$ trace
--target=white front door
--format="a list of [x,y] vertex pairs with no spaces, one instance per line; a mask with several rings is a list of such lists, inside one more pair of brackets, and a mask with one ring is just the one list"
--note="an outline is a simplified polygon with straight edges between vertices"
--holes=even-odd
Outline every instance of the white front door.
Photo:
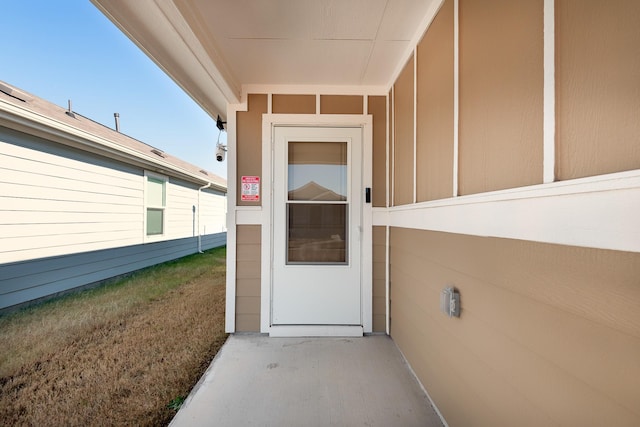
[[362,236],[362,127],[304,127],[274,126],[274,149],[272,239],[273,244],[271,326],[313,325],[342,326],[362,326],[361,248]]

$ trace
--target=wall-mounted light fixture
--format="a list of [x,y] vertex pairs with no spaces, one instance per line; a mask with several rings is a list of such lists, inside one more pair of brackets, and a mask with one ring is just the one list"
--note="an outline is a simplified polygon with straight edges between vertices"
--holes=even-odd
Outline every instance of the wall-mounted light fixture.
[[460,317],[460,295],[458,291],[453,287],[447,287],[441,291],[440,301],[440,305],[441,311],[450,317]]

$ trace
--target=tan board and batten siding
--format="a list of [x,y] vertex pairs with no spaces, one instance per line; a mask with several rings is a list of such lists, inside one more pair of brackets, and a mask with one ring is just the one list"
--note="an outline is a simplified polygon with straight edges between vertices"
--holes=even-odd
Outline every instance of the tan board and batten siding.
[[373,162],[372,169],[373,173],[372,182],[372,203],[373,207],[386,207],[386,147],[387,143],[386,134],[387,123],[386,116],[386,97],[382,96],[370,96],[368,99],[368,112],[373,118],[373,141],[372,152]]
[[236,332],[251,332],[260,331],[261,261],[261,225],[238,225],[236,229],[236,318]]
[[386,227],[377,226],[373,228],[372,249],[373,271],[372,277],[373,283],[373,332],[382,332],[386,331],[386,315],[387,307],[386,300],[387,300],[386,289]]
[[443,5],[417,49],[417,98],[416,103],[418,119],[416,125],[416,190],[418,202],[447,198],[453,196],[454,109],[454,77],[451,71],[454,66],[454,15],[453,2],[448,2]]
[[[260,257],[261,227],[256,225],[237,225],[236,268],[236,332],[260,332]],[[238,155],[237,182],[241,181],[242,176],[253,175],[262,176],[261,165],[262,115],[267,112],[268,99],[266,94],[248,94],[247,111],[237,112],[237,149]],[[377,207],[386,205],[385,161],[384,152],[386,145],[386,96],[369,96],[367,100],[368,113],[373,116],[373,144],[379,151],[374,168],[374,187],[372,191],[372,201]],[[373,315],[375,332],[384,332],[386,328],[386,295],[384,261],[385,253],[384,249],[385,239],[380,240],[379,230],[374,236],[378,236],[376,253],[378,264],[375,271],[373,296],[374,300]],[[316,114],[316,95],[307,95],[272,94],[272,114]],[[362,115],[364,108],[364,97],[360,95],[342,95],[326,94],[320,96],[320,114],[351,114]],[[238,195],[238,206],[261,205],[255,202],[241,202]]]
[[464,195],[542,183],[543,139],[543,0],[531,0],[516,2],[509,0],[486,0],[481,2],[470,0],[461,0],[459,7],[460,37],[459,106],[459,194]]
[[[640,253],[597,249],[395,227],[390,227],[390,333],[450,426],[605,426],[640,426]],[[459,0],[459,194],[466,195],[543,183],[543,1]],[[607,2],[556,0],[556,181],[640,168],[640,78],[640,8],[636,0]],[[445,74],[452,58],[438,47],[451,46],[452,0],[446,0],[417,48],[416,174],[418,202],[446,197],[446,189],[454,188],[452,173],[435,160],[453,147],[453,132],[443,129],[453,105],[447,95],[452,77]],[[400,74],[391,92],[397,117],[390,116],[395,155],[390,154],[396,205],[409,201],[406,169],[413,167],[405,136],[411,133],[406,100],[415,88],[406,85],[413,66],[409,64]],[[462,317],[450,318],[439,311],[439,295],[444,286],[455,286],[461,293]],[[374,279],[381,275],[376,266],[383,234],[376,226],[374,233]],[[448,65],[441,70],[427,59],[436,57]]]
[[[386,274],[389,278],[391,335],[450,426],[568,426],[640,426],[640,253],[405,228],[397,224],[389,228],[378,223],[372,234],[374,332],[386,330]],[[555,0],[555,104],[544,99],[544,1],[458,0],[459,45],[454,45],[455,2],[445,1],[385,97],[368,97],[368,113],[373,115],[373,207],[399,206],[384,213],[401,212],[416,202],[445,202],[454,195],[468,196],[541,184],[549,159],[554,163],[556,181],[640,169],[640,78],[640,8],[634,0],[608,2]],[[237,322],[248,330],[259,330],[259,228],[238,227],[238,277],[245,277],[239,287]],[[327,94],[320,99],[320,111],[316,111],[315,95],[272,95],[273,114],[358,113],[358,100]],[[450,319],[439,311],[439,293],[448,284],[461,290],[462,317]],[[555,107],[555,157],[545,152],[544,105]],[[259,148],[238,142],[240,158],[255,155]],[[267,108],[267,95],[249,95],[249,113],[254,109],[253,97],[260,97],[259,115]],[[453,71],[456,48],[459,62],[458,74]],[[460,228],[474,218],[460,217]],[[415,209],[430,209],[424,203]]]
[[[640,386],[640,288],[640,254],[600,250],[511,240],[391,228],[391,335],[406,356],[450,426],[494,426],[499,425],[638,426]],[[451,320],[438,311],[439,293],[445,284],[457,286],[462,298],[462,317]]]
[[355,95],[320,95],[320,114],[363,114],[363,97]]
[[557,97],[557,177],[562,180],[640,168],[640,39],[640,2],[633,0],[600,1],[594,0],[574,1],[556,0],[556,75]]
[[394,161],[393,176],[393,205],[400,205],[413,203],[414,163],[414,62],[413,55],[403,69],[394,86],[394,132],[393,157]]
[[[240,183],[242,176],[261,176],[262,166],[262,115],[267,112],[267,95],[262,94],[248,95],[248,110],[245,112],[237,112],[237,182]],[[261,205],[261,202],[241,201],[241,192],[238,192],[236,203],[239,206]]]
[[[395,122],[394,105],[395,103],[394,88],[393,85],[388,94],[388,106],[387,117],[388,121],[387,146],[385,153],[386,157],[385,162],[385,166],[388,165],[386,173],[384,174],[387,181],[385,187],[387,194],[385,194],[385,202],[382,206],[389,207],[393,205],[394,187],[394,169],[395,165],[393,160],[394,144]],[[376,158],[376,153],[373,153],[374,159]],[[374,168],[374,176],[376,172]],[[382,173],[380,170],[378,173]]]
[[290,95],[274,94],[272,97],[272,112],[275,114],[316,114],[316,95]]

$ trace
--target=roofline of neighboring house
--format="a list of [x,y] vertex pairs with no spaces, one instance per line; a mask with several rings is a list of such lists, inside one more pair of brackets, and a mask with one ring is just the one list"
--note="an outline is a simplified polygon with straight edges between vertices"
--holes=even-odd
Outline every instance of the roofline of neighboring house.
[[206,111],[214,120],[218,115],[226,120],[228,103],[240,103],[241,85],[235,78],[220,54],[212,45],[205,47],[190,28],[197,25],[198,17],[185,4],[180,11],[173,1],[155,2],[126,2],[110,0],[90,0],[93,4],[117,27]]
[[227,187],[159,158],[152,153],[148,155],[139,151],[126,147],[104,138],[52,118],[29,110],[0,99],[0,125],[18,131],[47,139],[65,145],[103,156],[155,172],[183,179],[199,184],[210,184],[210,188],[226,193]]

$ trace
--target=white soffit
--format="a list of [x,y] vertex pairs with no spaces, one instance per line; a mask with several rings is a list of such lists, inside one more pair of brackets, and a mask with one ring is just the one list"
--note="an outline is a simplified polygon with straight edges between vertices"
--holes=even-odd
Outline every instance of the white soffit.
[[138,0],[92,0],[94,4],[143,50],[211,115],[223,114],[226,103],[237,103],[243,86],[251,85],[377,86],[388,87],[411,42],[420,31],[426,16],[440,0]]
[[239,0],[233,1],[213,0],[176,0],[178,7],[184,14],[200,21],[197,25],[204,31],[198,36],[203,44],[219,52],[240,84],[288,85],[293,84],[324,85],[388,85],[398,64],[434,0]]

